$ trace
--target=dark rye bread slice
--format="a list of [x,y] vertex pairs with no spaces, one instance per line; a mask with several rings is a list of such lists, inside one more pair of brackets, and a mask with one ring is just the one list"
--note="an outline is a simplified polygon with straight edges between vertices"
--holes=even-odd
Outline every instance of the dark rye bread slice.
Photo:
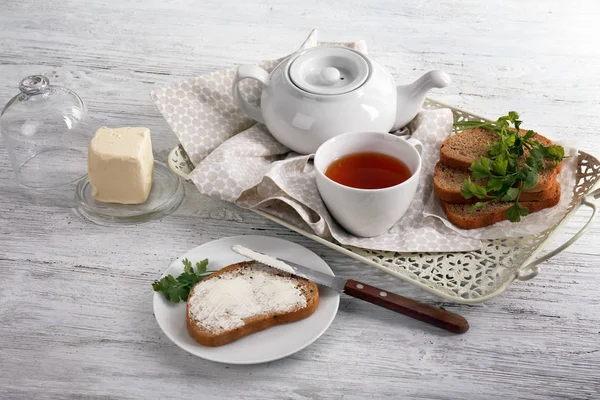
[[[246,261],[227,266],[209,276],[192,288],[188,297],[186,312],[187,327],[190,334],[198,343],[207,346],[221,346],[256,332],[264,330],[277,325],[297,321],[309,317],[317,309],[319,302],[319,293],[317,285],[313,282],[267,266],[254,261]],[[306,306],[282,312],[268,312],[256,314],[244,319],[245,324],[234,329],[217,332],[205,329],[199,322],[195,321],[190,311],[190,301],[195,295],[196,289],[204,283],[212,279],[219,279],[229,274],[237,276],[247,276],[250,280],[256,268],[278,277],[289,279],[306,299]]]
[[[481,128],[475,128],[460,132],[447,138],[442,144],[440,150],[440,161],[447,166],[460,170],[468,172],[470,167],[473,162],[478,160],[483,156],[487,155],[488,147],[497,142],[497,133]],[[545,169],[540,170],[539,185],[547,189],[550,185],[548,182],[553,180],[560,171],[562,163],[555,167],[549,162]],[[551,145],[552,141],[536,133],[533,139],[541,143],[545,146]],[[519,133],[524,136],[527,130],[521,129]]]
[[[472,174],[455,169],[438,162],[435,167],[434,180],[434,191],[441,200],[448,203],[463,204],[472,204],[480,200],[476,198],[466,199],[462,196],[461,191],[463,183]],[[533,190],[523,191],[521,195],[521,201],[543,201],[554,195],[554,187],[557,183],[556,177],[554,180],[547,179],[542,182],[538,182],[538,184]],[[480,180],[472,179],[476,184],[484,186],[488,180]],[[541,183],[549,185],[548,187],[541,186]]]
[[[465,204],[450,204],[442,201],[441,204],[450,222],[463,229],[474,229],[488,226],[507,219],[505,212],[513,203],[508,203],[496,201],[491,202],[482,208],[475,210],[473,213],[469,212],[471,205]],[[530,214],[557,205],[560,199],[561,191],[560,184],[557,182],[552,196],[546,200],[533,202],[520,202],[521,205],[528,208]]]

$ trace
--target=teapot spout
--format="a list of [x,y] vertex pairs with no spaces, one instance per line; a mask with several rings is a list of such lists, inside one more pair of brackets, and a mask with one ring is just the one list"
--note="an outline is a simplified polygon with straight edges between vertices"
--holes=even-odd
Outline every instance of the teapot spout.
[[404,127],[416,116],[421,109],[429,90],[433,88],[445,88],[451,81],[449,75],[439,70],[433,70],[428,72],[411,84],[401,86],[397,86],[397,108],[396,121],[392,130],[395,131]]

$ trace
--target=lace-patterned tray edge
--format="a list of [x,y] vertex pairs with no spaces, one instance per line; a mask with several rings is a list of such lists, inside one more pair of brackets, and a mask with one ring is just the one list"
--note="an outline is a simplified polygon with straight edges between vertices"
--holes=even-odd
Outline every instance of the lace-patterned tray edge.
[[[263,210],[251,210],[276,223],[339,252],[430,292],[442,298],[456,303],[471,304],[486,301],[501,294],[515,279],[526,280],[533,278],[539,273],[538,265],[565,249],[582,235],[592,222],[596,215],[596,204],[594,200],[600,197],[600,189],[593,191],[600,180],[600,160],[580,150],[578,157],[577,182],[574,189],[573,198],[563,218],[553,227],[541,233],[518,238],[508,238],[482,241],[483,249],[467,252],[431,253],[418,252],[404,253],[373,250],[341,245],[317,236],[308,231]],[[591,208],[592,212],[586,224],[570,240],[541,257],[536,257],[562,224],[569,220],[582,204]],[[174,172],[186,179],[193,167],[182,147],[177,145],[169,155],[169,165]],[[468,120],[490,120],[464,110],[431,99],[427,99],[424,105],[425,109],[448,108],[453,111],[455,121]]]

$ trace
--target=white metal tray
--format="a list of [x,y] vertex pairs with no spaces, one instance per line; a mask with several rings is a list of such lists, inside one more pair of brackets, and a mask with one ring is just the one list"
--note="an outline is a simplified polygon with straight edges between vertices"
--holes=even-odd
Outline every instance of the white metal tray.
[[[289,223],[263,210],[252,210],[262,216],[335,250],[422,288],[445,299],[458,303],[476,303],[488,300],[500,294],[516,279],[524,281],[535,277],[539,272],[539,264],[562,251],[577,240],[586,230],[594,219],[597,213],[596,199],[600,197],[600,189],[594,190],[600,178],[600,161],[587,153],[580,151],[578,156],[577,177],[572,200],[562,220],[551,228],[539,234],[522,237],[487,240],[482,241],[483,247],[479,250],[467,252],[428,253],[424,252],[407,253],[373,250],[341,245],[333,241],[328,241]],[[581,205],[589,206],[592,210],[587,222],[569,241],[540,257],[536,257],[556,230],[573,215]],[[179,145],[169,153],[169,165],[174,172],[186,179],[193,168],[183,149]],[[427,98],[424,105],[425,109],[448,108],[453,111],[455,121],[472,120],[489,120],[472,113]]]

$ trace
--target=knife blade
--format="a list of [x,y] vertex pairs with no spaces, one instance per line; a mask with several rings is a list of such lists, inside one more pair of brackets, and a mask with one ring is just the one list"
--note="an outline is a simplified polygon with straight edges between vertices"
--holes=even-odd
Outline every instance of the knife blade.
[[319,284],[329,287],[342,293],[346,282],[346,280],[311,269],[287,260],[283,260],[245,247],[240,245],[235,245],[230,248],[235,252],[241,255],[269,266],[298,276],[312,281]]
[[464,333],[470,328],[466,319],[459,315],[409,298],[392,293],[358,281],[332,276],[288,260],[282,259],[250,249],[240,245],[235,245],[230,248],[238,254],[271,267],[309,280],[328,287],[351,296],[391,310],[454,333]]

